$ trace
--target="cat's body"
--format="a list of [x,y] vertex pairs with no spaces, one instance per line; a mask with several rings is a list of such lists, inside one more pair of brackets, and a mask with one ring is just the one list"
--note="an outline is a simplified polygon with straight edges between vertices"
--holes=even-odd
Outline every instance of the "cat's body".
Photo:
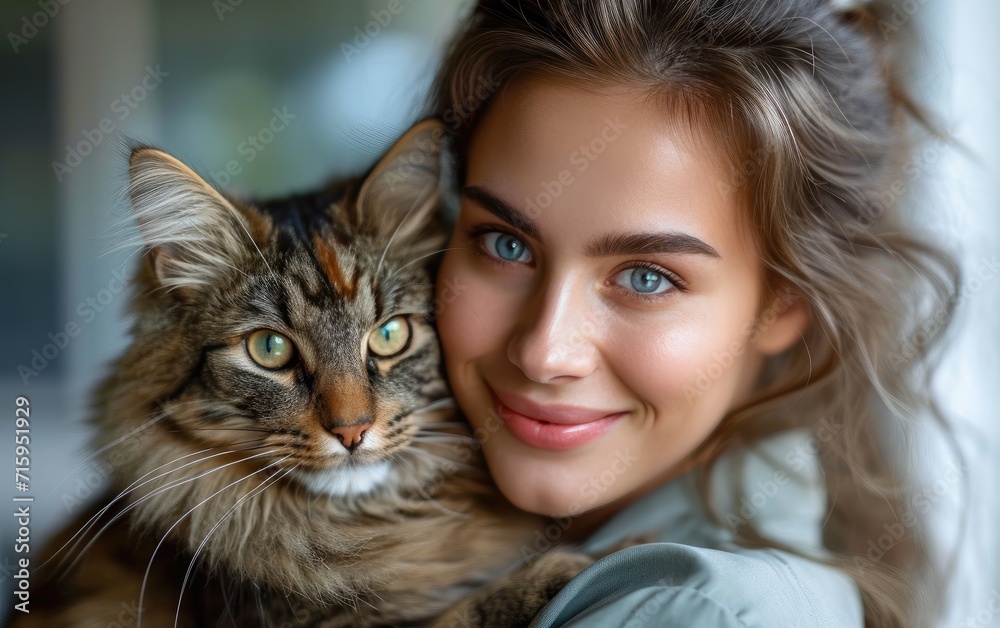
[[106,626],[142,609],[142,626],[218,626],[521,625],[592,559],[562,550],[529,564],[524,559],[549,521],[518,511],[498,493],[448,394],[433,326],[432,261],[447,235],[437,221],[440,126],[430,121],[414,127],[363,180],[336,185],[319,193],[252,206],[226,199],[178,161],[154,149],[134,149],[130,162],[130,195],[147,255],[137,272],[131,345],[98,390],[95,417],[101,451],[115,454],[115,493],[98,506],[112,505],[91,522],[83,516],[48,547],[49,556],[80,532],[57,556],[81,559],[63,581],[36,582],[32,613],[15,626]]

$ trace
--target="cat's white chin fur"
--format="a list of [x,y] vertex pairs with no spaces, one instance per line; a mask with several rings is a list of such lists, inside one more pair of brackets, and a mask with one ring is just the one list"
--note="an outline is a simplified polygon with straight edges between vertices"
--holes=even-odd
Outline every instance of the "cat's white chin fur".
[[390,461],[383,461],[372,464],[357,466],[325,469],[320,471],[304,471],[296,473],[299,480],[310,490],[315,493],[336,497],[357,497],[371,492],[383,484],[389,476],[392,465]]

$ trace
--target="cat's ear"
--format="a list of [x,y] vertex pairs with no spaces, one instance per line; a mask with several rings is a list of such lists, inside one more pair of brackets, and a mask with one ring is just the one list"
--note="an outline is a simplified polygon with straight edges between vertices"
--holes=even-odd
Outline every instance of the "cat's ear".
[[386,241],[397,243],[416,244],[435,217],[440,206],[441,158],[445,134],[443,124],[435,119],[428,119],[414,125],[393,145],[372,169],[364,181],[358,195],[357,209],[363,230],[374,233]]
[[228,200],[191,169],[171,155],[154,148],[140,147],[132,150],[129,160],[129,182],[128,193],[144,247],[150,250],[157,282],[168,290],[177,290],[181,298],[188,298],[199,289],[218,283],[224,276],[238,271],[254,250],[250,230],[260,231],[260,221],[242,213]]

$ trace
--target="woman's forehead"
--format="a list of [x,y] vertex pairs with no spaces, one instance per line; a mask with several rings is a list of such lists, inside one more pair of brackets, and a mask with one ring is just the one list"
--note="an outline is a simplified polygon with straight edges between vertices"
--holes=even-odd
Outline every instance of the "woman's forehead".
[[708,243],[722,254],[725,249],[740,257],[748,246],[737,227],[741,220],[740,196],[729,157],[703,123],[685,116],[675,116],[639,90],[627,88],[583,88],[565,83],[534,78],[516,82],[500,93],[475,130],[470,147],[466,184],[484,188],[536,218],[542,228],[560,229],[570,222],[587,224],[588,228],[633,232],[650,229],[683,231]]

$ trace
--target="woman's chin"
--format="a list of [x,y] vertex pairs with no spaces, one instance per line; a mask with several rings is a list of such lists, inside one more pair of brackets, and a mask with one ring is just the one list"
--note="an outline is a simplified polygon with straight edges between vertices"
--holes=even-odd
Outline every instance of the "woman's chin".
[[509,495],[501,486],[501,491],[514,506],[523,511],[538,515],[559,519],[573,519],[585,514],[578,504],[563,503],[563,500],[546,499],[543,495],[552,495],[557,496],[559,488],[555,487],[543,489],[542,491],[534,490],[526,494],[516,489]]
[[490,464],[491,473],[501,493],[518,509],[534,514],[556,518],[576,518],[605,505],[613,496],[605,494],[599,500],[589,500],[581,498],[579,488],[587,484],[586,478],[578,478],[564,474],[557,475],[542,465],[529,463],[521,464],[506,454],[498,464]]

